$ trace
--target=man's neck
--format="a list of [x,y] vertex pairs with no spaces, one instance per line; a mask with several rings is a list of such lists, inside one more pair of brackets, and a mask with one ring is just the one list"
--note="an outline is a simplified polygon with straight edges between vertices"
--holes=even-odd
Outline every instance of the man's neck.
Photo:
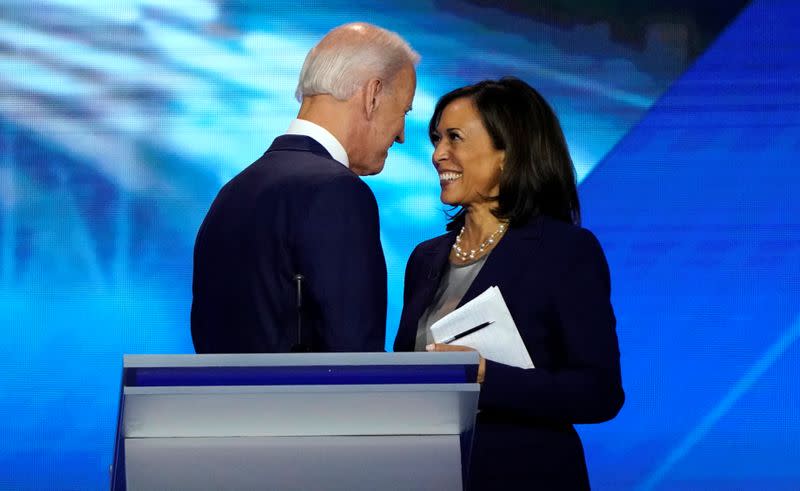
[[347,116],[350,112],[348,101],[340,101],[329,95],[325,94],[310,96],[305,96],[297,117],[298,119],[302,119],[316,124],[330,132],[339,142],[344,147],[346,152],[350,155],[352,142],[349,119]]
[[285,133],[291,135],[303,135],[311,138],[324,147],[331,157],[345,166],[349,168],[350,164],[348,155],[345,149],[337,139],[326,129],[312,122],[301,119],[294,119]]

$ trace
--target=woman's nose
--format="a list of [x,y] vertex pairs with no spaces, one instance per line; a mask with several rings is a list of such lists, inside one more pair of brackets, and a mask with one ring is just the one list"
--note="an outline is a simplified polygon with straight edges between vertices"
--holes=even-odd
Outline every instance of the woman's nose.
[[445,144],[441,143],[436,143],[432,156],[433,164],[437,164],[444,160],[448,159],[448,151]]

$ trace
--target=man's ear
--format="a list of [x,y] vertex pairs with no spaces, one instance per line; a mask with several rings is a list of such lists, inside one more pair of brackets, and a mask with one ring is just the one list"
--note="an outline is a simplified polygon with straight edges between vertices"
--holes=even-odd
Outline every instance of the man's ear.
[[380,79],[374,78],[366,82],[363,98],[364,96],[364,105],[365,115],[368,121],[372,119],[381,102],[382,96],[385,89],[384,84]]

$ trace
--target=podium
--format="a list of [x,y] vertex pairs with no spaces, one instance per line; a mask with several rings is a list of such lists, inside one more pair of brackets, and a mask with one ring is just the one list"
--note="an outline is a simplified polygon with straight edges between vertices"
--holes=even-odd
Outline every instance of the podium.
[[111,490],[378,490],[462,490],[480,393],[476,378],[478,355],[474,352],[441,353],[318,353],[209,355],[124,355],[121,394],[111,482]]

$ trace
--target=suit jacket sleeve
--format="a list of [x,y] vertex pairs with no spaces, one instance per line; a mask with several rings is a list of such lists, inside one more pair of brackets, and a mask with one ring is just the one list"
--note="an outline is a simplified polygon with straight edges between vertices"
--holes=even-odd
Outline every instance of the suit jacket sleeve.
[[387,291],[386,265],[380,239],[378,209],[374,196],[368,186],[355,176],[341,175],[320,184],[307,210],[307,217],[301,225],[297,246],[298,254],[297,261],[305,279],[306,294],[319,310],[322,321],[316,336],[322,343],[321,349],[328,351],[350,352],[384,351]]
[[527,370],[487,361],[484,381],[479,404],[482,410],[500,410],[518,412],[537,419],[575,423],[591,423],[609,420],[617,414],[624,400],[621,382],[618,343],[615,328],[616,322],[610,302],[610,279],[606,259],[596,238],[587,230],[581,229],[573,247],[566,248],[566,256],[558,262],[564,266],[553,279],[553,303],[556,314],[555,318],[563,341],[564,365],[557,369],[536,368]]

